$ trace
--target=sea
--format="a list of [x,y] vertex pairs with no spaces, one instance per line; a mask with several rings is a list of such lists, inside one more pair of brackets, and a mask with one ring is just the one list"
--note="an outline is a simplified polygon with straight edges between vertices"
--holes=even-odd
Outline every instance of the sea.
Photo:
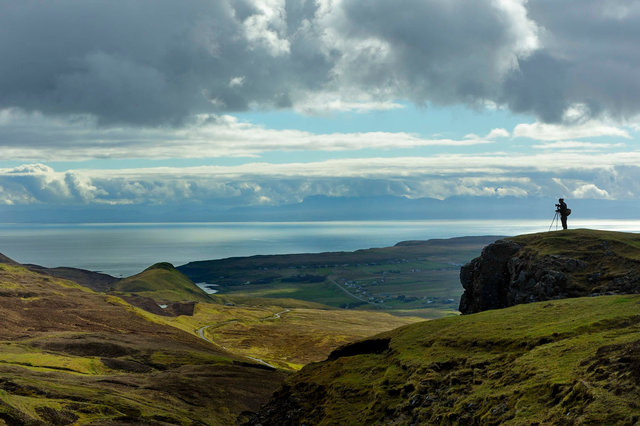
[[[193,261],[252,255],[306,253],[330,251],[349,251],[366,248],[391,246],[401,241],[487,235],[506,236],[549,231],[551,221],[529,220],[423,220],[419,221],[341,221],[319,222],[224,222],[202,223],[116,223],[58,224],[0,224],[0,253],[20,263],[36,264],[47,267],[67,266],[103,272],[118,277],[133,275],[158,262],[169,262],[177,266]],[[584,228],[630,232],[640,232],[640,220],[584,220],[570,222],[571,228]]]

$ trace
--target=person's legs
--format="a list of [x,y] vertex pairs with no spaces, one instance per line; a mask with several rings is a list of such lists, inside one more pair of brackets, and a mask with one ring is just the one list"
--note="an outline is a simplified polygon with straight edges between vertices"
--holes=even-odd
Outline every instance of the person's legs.
[[567,230],[567,217],[565,216],[561,216],[561,220],[563,229]]

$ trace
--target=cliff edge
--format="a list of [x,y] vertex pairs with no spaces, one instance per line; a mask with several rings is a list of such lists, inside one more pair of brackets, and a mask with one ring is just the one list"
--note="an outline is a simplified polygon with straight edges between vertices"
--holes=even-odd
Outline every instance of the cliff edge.
[[523,235],[498,241],[485,247],[480,255],[461,268],[460,279],[465,290],[458,309],[464,314],[473,313],[527,303],[564,298],[613,294],[640,293],[640,235],[627,233],[579,229]]

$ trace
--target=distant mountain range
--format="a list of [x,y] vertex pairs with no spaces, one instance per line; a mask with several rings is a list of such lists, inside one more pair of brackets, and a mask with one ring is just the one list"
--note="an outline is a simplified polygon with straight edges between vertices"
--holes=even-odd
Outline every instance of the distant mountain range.
[[[40,204],[0,206],[0,223],[18,223],[41,222],[45,223],[110,222],[203,222],[226,221],[320,221],[343,220],[406,220],[441,219],[553,219],[556,200],[543,198],[489,197],[454,197],[443,200],[428,198],[413,199],[393,196],[343,197],[312,196],[299,203],[274,206],[220,207],[215,201],[195,202],[185,202],[180,204],[84,205],[58,205]],[[573,219],[636,219],[640,206],[640,200],[621,200],[567,199]]]

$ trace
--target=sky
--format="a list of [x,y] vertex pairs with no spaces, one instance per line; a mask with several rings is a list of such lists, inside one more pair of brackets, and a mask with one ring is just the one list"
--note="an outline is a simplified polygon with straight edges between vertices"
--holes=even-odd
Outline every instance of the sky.
[[638,200],[640,191],[640,0],[367,0],[90,0],[0,0],[0,205],[45,208],[50,205],[87,206],[154,205],[160,208],[198,202],[223,208],[294,204],[313,196],[347,197],[392,196],[411,198],[492,197]]

